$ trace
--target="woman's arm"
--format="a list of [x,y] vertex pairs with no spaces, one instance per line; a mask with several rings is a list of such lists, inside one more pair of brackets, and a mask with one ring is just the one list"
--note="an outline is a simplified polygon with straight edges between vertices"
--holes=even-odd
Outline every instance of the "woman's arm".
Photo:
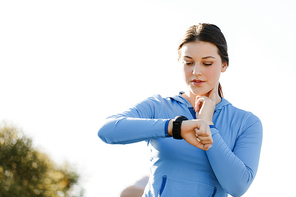
[[123,113],[109,117],[102,126],[98,132],[98,136],[105,142],[111,144],[123,144],[132,143],[155,138],[163,138],[169,136],[167,133],[167,126],[170,119],[155,119],[156,115],[162,107],[162,98],[159,96],[155,97],[151,97],[135,106],[131,108]]
[[216,128],[211,128],[213,135],[213,147],[206,152],[210,163],[215,174],[218,180],[221,185],[227,192],[233,196],[240,196],[244,194],[247,190],[251,184],[257,172],[260,154],[262,139],[262,126],[260,120],[256,116],[252,115],[248,119],[247,121],[249,124],[245,126],[242,134],[238,137],[233,151],[227,146]]
[[108,118],[104,125],[101,128],[98,133],[99,137],[106,143],[113,144],[124,144],[133,143],[145,140],[156,138],[162,138],[166,137],[165,130],[166,130],[169,119],[150,119],[144,118],[122,117],[118,117],[114,117]]
[[[212,147],[206,152],[212,168],[220,184],[227,192],[233,196],[240,196],[245,193],[253,181],[257,171],[262,141],[262,126],[261,122],[257,117],[250,113],[246,118],[244,127],[242,128],[243,132],[238,136],[233,150],[230,150],[226,143],[224,141],[219,132],[216,128],[211,128],[211,130],[213,141]],[[209,92],[209,97],[196,97],[195,109],[199,118],[205,121],[210,125],[213,124],[212,119],[215,107],[219,99],[217,90],[217,86]],[[229,130],[224,132],[230,132]]]

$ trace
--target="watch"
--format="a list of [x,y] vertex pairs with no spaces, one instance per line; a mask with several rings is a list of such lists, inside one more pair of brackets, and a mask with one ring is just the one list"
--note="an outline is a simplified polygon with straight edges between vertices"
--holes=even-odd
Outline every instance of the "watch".
[[183,139],[181,135],[181,125],[184,120],[189,120],[184,116],[177,116],[173,121],[173,130],[172,128],[173,138],[176,139]]

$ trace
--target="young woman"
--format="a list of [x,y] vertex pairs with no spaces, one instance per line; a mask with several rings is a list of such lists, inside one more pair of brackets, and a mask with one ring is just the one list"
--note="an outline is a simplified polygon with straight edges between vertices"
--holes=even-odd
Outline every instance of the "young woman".
[[260,120],[250,112],[244,111],[235,107],[223,97],[222,89],[219,80],[220,74],[226,71],[229,62],[226,41],[223,34],[217,26],[210,24],[198,24],[190,27],[186,32],[178,48],[179,60],[182,66],[184,78],[188,88],[187,92],[172,97],[164,98],[158,95],[149,98],[122,113],[109,117],[99,131],[98,135],[104,142],[112,144],[126,144],[146,140],[151,151],[151,161],[150,178],[145,190],[144,196],[154,197],[158,196],[163,197],[207,197],[211,196],[224,197],[229,194],[233,196],[240,196],[245,193],[253,181],[257,171],[262,140],[262,126]]

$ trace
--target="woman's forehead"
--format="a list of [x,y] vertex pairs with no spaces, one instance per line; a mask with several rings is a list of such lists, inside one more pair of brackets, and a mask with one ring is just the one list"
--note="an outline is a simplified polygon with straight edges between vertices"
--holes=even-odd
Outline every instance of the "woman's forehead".
[[191,58],[195,58],[200,57],[198,58],[213,57],[215,58],[220,55],[218,53],[218,48],[213,44],[209,42],[203,42],[200,41],[196,42],[191,42],[184,44],[180,50],[181,50],[181,55],[182,57]]

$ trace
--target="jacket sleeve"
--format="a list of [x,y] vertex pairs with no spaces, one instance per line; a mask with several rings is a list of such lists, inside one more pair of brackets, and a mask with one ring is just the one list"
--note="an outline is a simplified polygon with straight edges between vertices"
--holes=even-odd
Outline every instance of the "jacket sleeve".
[[120,114],[114,115],[108,118],[100,129],[98,135],[101,139],[103,141],[110,144],[124,144],[133,143],[145,140],[156,138],[162,138],[167,137],[167,126],[170,119],[155,119],[156,116],[162,108],[162,98],[159,96],[155,96],[147,99],[126,111]]
[[213,135],[213,146],[206,152],[210,163],[215,174],[218,180],[221,185],[227,192],[233,196],[240,196],[244,194],[247,190],[253,181],[257,171],[258,167],[261,147],[262,141],[262,126],[261,122],[257,117],[252,114],[247,120],[248,124],[244,126],[241,134],[237,138],[233,151],[229,149],[227,145],[224,141],[219,132],[216,128],[211,128]]

